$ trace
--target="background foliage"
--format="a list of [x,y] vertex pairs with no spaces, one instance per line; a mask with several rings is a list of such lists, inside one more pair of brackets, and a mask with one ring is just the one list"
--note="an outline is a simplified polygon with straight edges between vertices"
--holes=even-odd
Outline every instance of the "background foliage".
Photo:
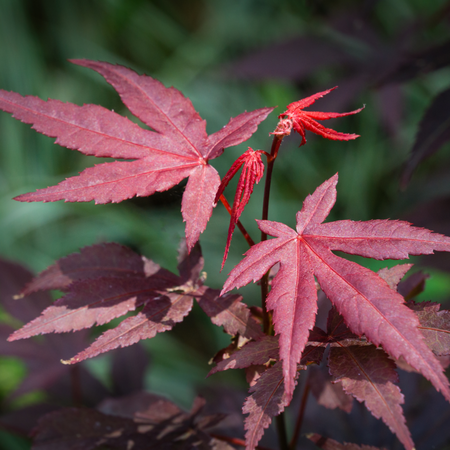
[[[85,58],[123,64],[181,90],[207,121],[209,134],[241,112],[267,106],[279,106],[249,142],[228,150],[215,166],[221,175],[248,146],[268,150],[271,140],[267,134],[276,126],[276,116],[287,104],[313,92],[339,85],[339,89],[321,102],[319,110],[347,111],[366,103],[365,112],[338,123],[338,131],[360,133],[361,139],[347,143],[332,143],[309,136],[309,145],[298,150],[295,138],[283,144],[273,183],[270,218],[291,225],[304,197],[337,171],[340,175],[338,202],[329,220],[354,219],[402,218],[442,233],[450,234],[449,142],[415,169],[410,183],[399,183],[421,119],[435,97],[450,87],[450,3],[446,1],[401,0],[394,2],[375,0],[306,1],[246,0],[237,2],[207,1],[110,0],[87,2],[60,2],[53,0],[0,0],[0,88],[77,103],[96,103],[125,114],[125,109],[111,87],[97,74],[69,63],[68,58]],[[92,158],[55,146],[52,140],[1,113],[0,124],[0,255],[23,263],[34,271],[42,270],[58,258],[100,241],[115,241],[129,246],[175,272],[176,249],[184,230],[179,209],[182,187],[144,199],[136,199],[116,205],[72,204],[60,202],[52,204],[23,204],[10,200],[16,195],[52,185],[94,163]],[[205,381],[207,362],[216,350],[228,344],[228,337],[203,319],[201,311],[197,311],[173,330],[144,343],[152,361],[146,372],[145,386],[188,408],[197,392],[217,399],[226,384],[229,394],[226,409],[238,411],[245,393],[245,382],[235,373],[220,374]],[[219,273],[229,219],[223,207],[217,207],[202,240],[209,285],[220,288],[232,267],[239,261],[247,246],[244,240],[237,232],[223,273]],[[25,367],[14,358],[0,358],[0,395],[4,412],[47,394],[41,393],[13,400],[10,395],[26,373]],[[448,255],[434,263],[423,299],[445,301],[450,291]],[[252,218],[260,216],[262,186],[258,186],[241,220],[255,236],[258,230]],[[110,387],[110,359],[107,355],[87,364],[90,370]],[[14,450],[29,447],[28,442],[0,430],[0,446]],[[247,303],[259,304],[257,286],[243,289]],[[387,264],[372,262],[370,268],[377,269]]]

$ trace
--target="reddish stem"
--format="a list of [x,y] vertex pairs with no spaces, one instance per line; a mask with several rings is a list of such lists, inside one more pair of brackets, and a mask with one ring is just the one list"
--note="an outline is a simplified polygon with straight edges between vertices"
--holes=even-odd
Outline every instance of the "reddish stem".
[[[246,444],[244,440],[237,438],[230,437],[216,434],[213,434],[212,432],[211,436],[217,439],[234,444],[239,446],[246,447]],[[258,445],[254,449],[261,450],[272,450]]]
[[[255,243],[250,236],[240,221],[239,219],[237,222],[237,226],[243,235],[250,247],[254,245],[255,245]],[[223,194],[220,196],[220,200],[227,210],[230,215],[232,215],[232,209],[230,205],[224,195]]]
[[[269,201],[271,182],[274,163],[278,153],[283,137],[275,135],[272,143],[271,152],[267,159],[267,167],[265,183],[262,216],[262,220],[268,220]],[[266,308],[266,300],[268,292],[268,288],[269,272],[267,272],[261,280],[261,292],[263,315],[263,327],[265,334],[268,334],[270,329],[270,318]],[[261,231],[261,242],[267,240],[267,234]]]
[[[267,156],[267,167],[263,203],[262,220],[268,220],[269,202],[270,192],[273,168],[282,140],[284,136],[280,135],[274,135],[270,155]],[[269,270],[261,280],[261,296],[262,302],[263,324],[264,333],[268,335],[271,334],[271,324],[270,317],[267,311],[266,304],[266,300],[268,293]],[[289,450],[284,416],[283,412],[275,418],[280,449],[281,450]],[[261,231],[261,242],[267,240],[267,234]]]

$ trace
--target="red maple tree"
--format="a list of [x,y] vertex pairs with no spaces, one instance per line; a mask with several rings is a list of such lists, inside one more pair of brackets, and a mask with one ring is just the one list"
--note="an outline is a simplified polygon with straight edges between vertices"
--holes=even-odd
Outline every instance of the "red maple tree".
[[[144,130],[122,116],[96,105],[79,106],[52,100],[46,101],[0,90],[0,108],[44,134],[57,138],[56,143],[89,155],[127,160],[100,164],[54,186],[15,198],[20,201],[73,201],[118,202],[136,195],[144,196],[168,189],[189,176],[180,209],[186,225],[186,239],[180,248],[177,275],[129,249],[114,243],[94,245],[61,259],[23,286],[20,295],[25,301],[38,292],[56,289],[65,293],[33,320],[18,313],[9,302],[4,307],[27,324],[10,334],[9,342],[37,335],[82,330],[126,316],[120,324],[103,332],[94,342],[63,362],[69,365],[168,331],[190,313],[195,300],[214,324],[232,336],[232,343],[216,355],[214,373],[233,368],[245,368],[251,391],[244,405],[247,450],[256,448],[267,426],[290,404],[299,374],[312,365],[319,365],[328,346],[329,375],[319,375],[311,385],[321,404],[349,411],[354,397],[376,417],[382,419],[408,450],[415,448],[402,411],[403,397],[397,384],[397,365],[420,372],[450,401],[450,390],[442,358],[450,355],[450,313],[436,304],[405,303],[423,284],[423,279],[407,289],[399,282],[412,265],[399,266],[376,273],[332,253],[336,251],[383,260],[450,250],[450,238],[398,220],[342,221],[324,223],[336,200],[337,173],[318,187],[296,215],[296,229],[267,219],[271,177],[282,139],[294,129],[302,136],[301,145],[306,144],[305,129],[332,140],[353,140],[359,135],[336,132],[316,122],[361,112],[333,113],[303,111],[332,88],[288,105],[277,126],[270,154],[250,148],[238,158],[222,180],[209,161],[220,156],[226,148],[247,140],[273,108],[241,113],[215,134],[207,135],[205,125],[189,100],[174,88],[167,88],[150,77],[138,74],[122,66],[78,59],[72,62],[96,70],[117,90],[128,109],[154,131]],[[190,413],[184,413],[166,399],[145,397],[144,405],[133,402],[120,405],[135,414],[127,418],[76,408],[46,415],[37,424],[34,443],[42,449],[51,441],[58,450],[72,440],[81,448],[96,448],[100,445],[140,449],[162,444],[184,449],[200,443],[205,448],[228,448],[226,443],[243,445],[240,439],[208,434],[207,428],[219,422],[222,417],[201,415],[204,402],[197,399]],[[222,268],[237,224],[251,246],[244,258],[231,272],[221,291],[205,285],[204,262],[198,241],[218,200],[229,206],[223,194],[228,183],[241,167],[242,171],[233,203]],[[262,234],[261,242],[254,244],[239,219],[265,169],[260,155],[268,157],[262,219],[257,222]],[[226,293],[254,281],[261,284],[262,308],[248,307],[241,296]],[[326,331],[315,325],[319,289],[332,301]],[[311,435],[312,442],[328,442],[324,448],[337,448],[335,441]],[[300,431],[301,419],[292,436],[290,448],[294,448]],[[289,448],[281,426],[281,448]],[[118,434],[110,433],[111,427],[123,430]]]

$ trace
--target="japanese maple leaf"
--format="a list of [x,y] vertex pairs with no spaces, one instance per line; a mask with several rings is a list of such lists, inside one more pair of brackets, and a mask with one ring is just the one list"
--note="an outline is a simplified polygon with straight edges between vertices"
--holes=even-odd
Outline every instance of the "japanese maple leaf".
[[56,143],[81,152],[87,155],[133,160],[104,163],[85,170],[78,176],[67,179],[58,185],[15,197],[20,201],[53,201],[62,200],[76,202],[95,200],[98,204],[123,201],[134,196],[148,196],[168,189],[189,177],[182,201],[182,215],[186,225],[186,237],[188,248],[192,248],[205,228],[212,212],[214,200],[221,178],[208,161],[221,155],[226,147],[236,145],[248,139],[254,132],[261,121],[271,112],[272,108],[264,108],[242,114],[232,119],[220,130],[208,136],[206,132],[206,123],[195,110],[190,100],[186,98],[175,88],[166,88],[158,81],[119,65],[85,60],[71,60],[76,64],[93,69],[102,75],[116,89],[124,103],[134,115],[155,131],[150,131],[141,128],[128,119],[97,105],[87,105],[79,106],[54,100],[44,101],[38,98],[0,90],[0,109],[8,112],[21,121],[32,124],[34,129],[46,135],[57,138]]
[[292,396],[297,366],[308,339],[309,332],[314,326],[317,307],[317,293],[314,276],[327,296],[335,306],[352,332],[359,336],[363,335],[376,346],[381,345],[395,360],[402,356],[412,366],[427,378],[450,400],[449,383],[438,360],[427,346],[418,328],[420,324],[415,313],[405,306],[403,297],[394,290],[377,274],[355,263],[337,256],[331,251],[339,251],[379,259],[405,259],[408,255],[431,254],[433,250],[450,251],[450,238],[413,226],[404,221],[376,220],[357,222],[346,220],[322,224],[336,200],[336,186],[338,178],[337,174],[320,186],[304,201],[302,210],[297,213],[296,231],[281,223],[269,221],[258,221],[259,228],[264,232],[277,238],[256,244],[246,254],[246,258],[232,270],[224,286],[222,293],[258,280],[275,264],[280,262],[280,268],[272,283],[272,288],[266,300],[267,308],[273,311],[274,330],[280,337],[280,357],[283,361],[283,371],[288,399]]
[[[91,345],[67,362],[74,363],[120,347],[125,347],[171,329],[189,313],[193,305],[194,297],[213,323],[224,328],[227,333],[253,339],[263,336],[261,328],[239,295],[220,296],[220,292],[204,285],[201,275],[203,259],[199,243],[188,253],[186,245],[182,243],[179,250],[178,266],[179,276],[162,268],[154,262],[119,244],[107,243],[83,248],[80,252],[62,258],[30,281],[22,291],[22,296],[37,291],[55,289],[61,289],[67,294],[42,311],[41,315],[14,332],[7,340],[13,341],[41,334],[76,331],[107,323],[130,312],[138,310],[136,315],[127,317],[115,328],[107,330]],[[34,315],[28,313],[27,320]],[[12,304],[20,305],[20,301]]]
[[316,121],[319,120],[327,120],[355,114],[360,112],[364,107],[358,109],[350,112],[342,113],[307,111],[302,110],[312,104],[318,99],[322,97],[338,87],[336,87],[315,94],[299,101],[289,104],[286,111],[279,115],[280,121],[276,129],[272,134],[279,135],[289,135],[292,128],[300,134],[302,138],[300,146],[306,144],[305,129],[328,139],[335,140],[349,140],[356,139],[360,135],[343,133],[325,127]]
[[254,185],[259,183],[263,175],[264,169],[264,165],[261,159],[261,154],[266,152],[259,150],[255,151],[249,147],[247,151],[238,158],[233,164],[223,179],[216,194],[215,205],[218,202],[226,187],[231,180],[240,168],[243,167],[238,183],[231,213],[230,222],[225,250],[221,268],[222,269],[226,261],[231,241],[232,235],[239,218],[248,202],[253,191]]

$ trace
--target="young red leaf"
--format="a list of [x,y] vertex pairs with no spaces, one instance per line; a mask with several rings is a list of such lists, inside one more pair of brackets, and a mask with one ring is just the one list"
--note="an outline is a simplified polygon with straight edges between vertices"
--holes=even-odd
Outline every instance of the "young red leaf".
[[240,217],[252,194],[255,183],[258,184],[263,175],[264,169],[264,165],[261,159],[261,154],[265,153],[261,150],[255,151],[249,147],[247,151],[238,158],[233,164],[223,179],[216,194],[215,203],[217,203],[223,193],[225,188],[240,168],[242,165],[243,168],[239,179],[231,213],[230,222],[224,256],[222,262],[221,271],[227,258],[233,232]]
[[325,127],[316,121],[319,120],[325,120],[342,117],[358,113],[365,107],[346,113],[319,112],[313,111],[304,111],[303,108],[310,106],[318,99],[329,93],[338,87],[334,87],[325,91],[317,93],[311,96],[288,105],[286,111],[279,115],[280,121],[276,130],[271,134],[280,135],[289,135],[292,128],[300,134],[302,138],[300,146],[306,144],[305,129],[313,132],[325,138],[333,140],[353,140],[360,135],[343,133]]
[[266,428],[270,425],[273,417],[281,413],[287,404],[284,383],[283,372],[280,361],[263,373],[255,385],[251,387],[249,391],[252,395],[247,398],[243,407],[243,412],[250,415],[245,419],[246,439],[246,450],[253,450],[260,440]]
[[277,262],[281,263],[280,269],[274,280],[266,302],[268,309],[274,311],[273,317],[276,334],[280,334],[280,357],[283,361],[283,370],[288,398],[292,395],[296,367],[307,341],[309,331],[314,327],[317,298],[314,275],[325,293],[335,306],[352,332],[359,336],[364,335],[376,346],[381,345],[395,360],[401,356],[433,383],[437,389],[450,401],[449,382],[442,372],[442,367],[425,343],[418,328],[419,322],[414,313],[404,305],[404,299],[375,273],[355,263],[346,260],[333,254],[333,250],[379,259],[398,259],[407,258],[409,254],[431,254],[433,250],[450,251],[450,238],[416,227],[402,221],[375,220],[364,222],[353,222],[348,220],[322,224],[335,202],[337,174],[305,199],[302,210],[297,213],[297,232],[279,222],[259,221],[259,228],[264,232],[277,238],[254,245],[246,254],[246,258],[234,268],[224,286],[222,293],[258,280]]
[[218,132],[207,136],[205,121],[201,119],[190,101],[174,88],[166,88],[159,82],[145,75],[139,75],[127,68],[102,62],[82,60],[71,61],[97,71],[115,88],[130,111],[155,131],[144,130],[126,118],[96,105],[79,106],[54,100],[44,101],[32,96],[24,97],[18,94],[0,90],[0,109],[12,113],[15,118],[30,124],[39,132],[57,138],[56,143],[89,155],[134,160],[99,164],[82,172],[79,176],[67,179],[58,185],[16,197],[20,201],[94,201],[98,203],[119,202],[134,196],[146,196],[169,189],[185,178],[189,177],[182,202],[182,213],[186,226],[187,247],[191,249],[205,228],[212,213],[213,203],[220,181],[218,173],[208,162],[222,153],[224,148],[241,143],[252,135],[261,121],[271,112],[272,108],[264,108],[237,116]]

